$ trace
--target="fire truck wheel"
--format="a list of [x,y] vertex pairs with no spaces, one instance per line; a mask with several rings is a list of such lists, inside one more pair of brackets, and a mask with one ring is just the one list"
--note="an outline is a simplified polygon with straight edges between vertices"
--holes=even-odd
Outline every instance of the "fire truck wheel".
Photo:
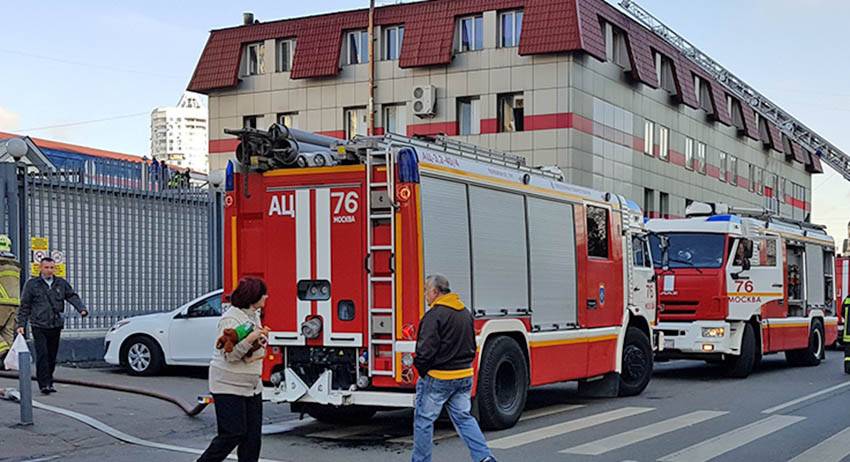
[[645,389],[649,382],[653,371],[653,359],[651,343],[647,336],[641,329],[634,327],[629,327],[626,332],[622,355],[622,370],[620,374],[619,396],[637,396]]
[[349,425],[363,424],[369,421],[376,413],[377,409],[365,406],[348,406],[338,407],[330,405],[309,404],[305,404],[302,410],[315,419],[321,422],[326,423]]
[[493,430],[510,428],[517,422],[525,406],[529,381],[528,368],[525,355],[520,346],[511,337],[501,336],[487,342],[480,364],[476,396],[480,422],[483,428]]
[[725,360],[726,370],[726,375],[733,378],[745,378],[750,375],[755,365],[756,351],[755,335],[751,324],[745,324],[741,346],[741,354],[736,356],[730,356]]
[[786,359],[791,366],[815,366],[820,364],[824,351],[824,331],[821,322],[817,319],[812,322],[809,337],[809,344],[807,348],[798,350],[785,351]]

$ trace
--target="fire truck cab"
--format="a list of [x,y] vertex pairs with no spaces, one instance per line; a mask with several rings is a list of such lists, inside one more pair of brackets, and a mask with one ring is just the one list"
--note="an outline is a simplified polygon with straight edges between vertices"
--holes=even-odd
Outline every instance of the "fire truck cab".
[[[838,335],[834,285],[834,244],[824,227],[775,217],[761,210],[732,209],[722,204],[695,203],[688,206],[686,219],[654,219],[647,222],[652,233],[653,249],[659,257],[657,262],[660,314],[656,329],[663,338],[657,359],[700,359],[724,364],[730,377],[747,377],[764,354],[784,352],[789,363],[796,365],[817,365],[824,356],[824,346],[834,343]],[[667,258],[661,259],[657,249],[661,239],[665,239],[668,250]]]
[[580,389],[588,395],[635,395],[646,387],[652,372],[652,329],[656,313],[655,279],[648,238],[639,206],[625,198],[564,183],[559,170],[527,167],[522,157],[492,151],[445,138],[414,139],[393,135],[357,138],[348,142],[275,126],[269,132],[247,129],[232,132],[241,137],[237,163],[228,168],[225,208],[225,293],[231,293],[242,276],[259,276],[267,281],[270,296],[262,320],[271,330],[263,376],[265,400],[284,404],[322,420],[363,420],[379,409],[413,407],[417,374],[413,366],[418,324],[425,311],[423,280],[430,272],[444,274],[475,317],[478,349],[473,390],[481,423],[487,428],[512,427],[523,411],[528,387],[564,381],[580,381]]

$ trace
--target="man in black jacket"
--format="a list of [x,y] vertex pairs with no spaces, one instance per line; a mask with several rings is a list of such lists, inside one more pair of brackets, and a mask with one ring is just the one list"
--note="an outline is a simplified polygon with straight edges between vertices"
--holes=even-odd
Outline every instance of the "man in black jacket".
[[432,455],[433,425],[445,404],[453,424],[468,447],[473,461],[495,462],[477,422],[470,413],[473,370],[472,365],[476,351],[476,344],[473,315],[464,305],[457,294],[451,292],[448,279],[440,275],[430,275],[425,280],[425,300],[430,307],[421,320],[419,326],[414,364],[419,374],[416,391],[413,462],[430,462]]
[[50,258],[43,258],[40,263],[40,275],[27,281],[24,287],[20,302],[20,307],[17,317],[17,332],[24,336],[27,324],[31,324],[36,356],[36,373],[41,393],[46,394],[56,392],[53,383],[53,376],[62,328],[64,324],[63,313],[66,300],[85,318],[89,313],[80,298],[66,280],[55,275],[55,261]]

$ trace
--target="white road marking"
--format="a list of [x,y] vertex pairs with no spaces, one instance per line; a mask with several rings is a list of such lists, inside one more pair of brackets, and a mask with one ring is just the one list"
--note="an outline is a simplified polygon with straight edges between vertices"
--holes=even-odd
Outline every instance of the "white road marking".
[[682,429],[729,413],[724,411],[696,411],[690,413],[638,428],[571,448],[559,451],[561,453],[588,455],[599,455],[653,438],[661,435]]
[[850,453],[850,428],[847,428],[800,454],[789,462],[808,462],[812,461],[825,462],[839,462],[845,459]]
[[268,424],[262,426],[262,435],[269,435],[286,433],[301,427],[314,424],[318,421],[312,418],[305,418],[298,420],[292,420],[286,421],[276,424]]
[[489,446],[494,449],[509,449],[553,437],[580,430],[654,410],[654,408],[636,407],[626,407],[623,408],[592,415],[564,422],[541,428],[534,429],[494,440],[489,443]]
[[[733,430],[658,459],[663,462],[705,462],[794,424],[806,419],[804,417],[775,415]],[[805,460],[816,460],[823,462],[818,458]]]
[[766,414],[770,414],[809,400],[834,391],[850,386],[850,382],[845,382],[840,384],[839,384],[810,394],[764,410],[762,413]]
[[[585,407],[585,405],[564,404],[562,405],[550,406],[533,410],[523,413],[518,422],[520,422],[557,414]],[[433,441],[439,441],[457,436],[455,428],[445,429],[435,431]],[[413,435],[395,438],[386,441],[390,443],[398,443],[413,444]]]

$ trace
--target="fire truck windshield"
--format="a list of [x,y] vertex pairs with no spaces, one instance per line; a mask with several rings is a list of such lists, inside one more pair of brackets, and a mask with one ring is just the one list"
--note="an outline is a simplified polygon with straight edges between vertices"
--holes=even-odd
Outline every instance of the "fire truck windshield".
[[[668,267],[673,268],[720,268],[723,262],[725,236],[721,234],[701,233],[663,233],[669,239],[668,258]],[[656,269],[662,266],[660,240],[657,235],[651,235],[650,239],[653,259]]]

